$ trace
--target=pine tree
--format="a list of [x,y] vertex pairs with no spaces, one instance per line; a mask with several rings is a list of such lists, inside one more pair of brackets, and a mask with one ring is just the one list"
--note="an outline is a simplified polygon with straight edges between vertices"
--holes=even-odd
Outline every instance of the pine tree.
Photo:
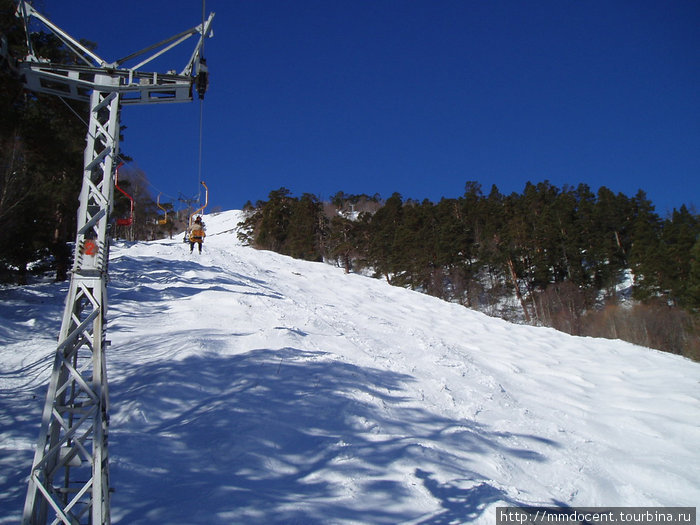
[[688,280],[685,293],[685,304],[690,310],[696,313],[700,313],[700,236],[699,236],[693,246],[690,253],[690,264]]
[[443,199],[435,206],[433,211],[436,225],[435,241],[436,245],[436,264],[441,270],[451,290],[442,290],[442,297],[455,299],[464,304],[473,305],[473,300],[471,292],[478,268],[476,251],[477,247],[475,237],[479,222],[478,217],[481,197],[479,189],[478,194],[474,194],[472,199],[466,196],[460,199]]
[[684,204],[678,211],[674,209],[671,218],[664,221],[661,242],[663,247],[664,261],[660,281],[661,287],[664,291],[668,291],[670,300],[675,304],[683,307],[692,308],[697,307],[689,290],[693,285],[691,277],[691,252],[698,239],[700,239],[700,221],[698,217],[690,213]]
[[640,189],[632,201],[633,207],[633,217],[631,227],[632,244],[629,255],[629,261],[635,277],[633,293],[636,298],[643,300],[658,296],[663,293],[663,275],[666,256],[661,239],[661,221],[654,210],[654,206],[643,191]]
[[403,219],[403,202],[400,194],[394,193],[386,202],[372,217],[370,223],[370,235],[368,249],[368,262],[374,268],[376,275],[383,275],[390,283],[393,275],[398,269],[397,260],[400,249],[397,243],[397,234]]
[[[5,250],[0,259],[17,267],[20,281],[26,280],[26,264],[52,254],[57,280],[67,278],[70,254],[67,243],[74,239],[77,201],[82,173],[83,150],[86,130],[82,121],[76,114],[87,114],[87,104],[71,101],[62,101],[55,97],[38,95],[23,91],[20,80],[10,75],[5,68],[0,78],[0,191],[0,218],[4,226],[0,236],[0,244]],[[7,36],[10,49],[18,55],[25,55],[23,30],[16,17],[11,16],[14,10],[6,0],[2,0],[3,7],[0,11],[0,32]],[[57,61],[65,61],[69,55],[57,37],[44,33],[32,34],[33,44],[38,55]]]
[[259,248],[275,251],[281,251],[286,241],[289,230],[289,224],[291,219],[292,205],[293,198],[290,196],[291,192],[285,187],[269,192],[268,201],[259,204],[260,212],[255,230],[254,239],[255,246]]
[[328,258],[340,262],[346,273],[349,273],[353,267],[353,261],[359,257],[359,251],[357,245],[355,231],[355,222],[340,215],[334,215],[329,222],[329,228],[327,250],[327,254]]
[[615,296],[615,288],[621,277],[622,273],[628,266],[628,255],[631,248],[631,226],[634,214],[631,200],[627,197],[620,193],[616,195],[606,187],[602,187],[598,190],[592,218],[593,222],[590,244],[587,250],[591,253],[591,261],[595,288],[606,290],[609,296]]
[[287,233],[281,252],[293,257],[313,261],[322,261],[322,240],[325,234],[325,219],[320,201],[313,195],[306,193],[298,200],[292,200]]

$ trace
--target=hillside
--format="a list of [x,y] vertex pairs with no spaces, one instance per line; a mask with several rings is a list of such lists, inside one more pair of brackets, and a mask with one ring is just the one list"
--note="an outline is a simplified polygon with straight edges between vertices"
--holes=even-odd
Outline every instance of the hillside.
[[[108,363],[111,405],[110,448],[113,493],[112,516],[114,523],[220,524],[243,523],[494,523],[496,505],[643,506],[695,506],[700,499],[700,397],[700,364],[677,356],[609,340],[572,337],[550,329],[509,324],[462,307],[323,264],[305,262],[239,245],[235,232],[237,211],[205,217],[208,234],[203,255],[191,255],[180,239],[114,245],[111,260]],[[66,284],[40,283],[25,287],[0,289],[0,490],[0,524],[18,522],[61,316]]]

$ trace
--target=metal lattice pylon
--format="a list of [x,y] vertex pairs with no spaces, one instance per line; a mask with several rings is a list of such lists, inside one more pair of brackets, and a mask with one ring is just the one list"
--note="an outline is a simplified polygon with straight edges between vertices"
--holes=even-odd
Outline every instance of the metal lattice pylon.
[[93,91],[78,220],[78,229],[73,270],[54,365],[42,418],[42,425],[32,467],[22,523],[27,525],[46,524],[50,510],[58,517],[54,523],[110,523],[109,507],[108,430],[108,393],[106,373],[104,320],[107,308],[106,290],[108,257],[107,229],[113,189],[113,175],[118,146],[119,120],[119,93]]
[[[114,191],[114,175],[118,150],[121,105],[182,102],[191,101],[194,87],[202,99],[208,85],[208,69],[201,55],[204,38],[211,35],[212,14],[198,26],[115,62],[108,63],[38,13],[24,0],[18,0],[18,15],[24,19],[29,54],[22,60],[8,60],[29,90],[90,102],[90,114],[79,207],[73,269],[51,377],[42,416],[41,428],[30,474],[22,521],[22,525],[106,525],[110,524],[110,494],[108,444],[109,408],[105,353],[105,319],[107,308],[106,286],[108,281],[109,223]],[[78,63],[60,64],[37,58],[32,49],[28,25],[29,18],[36,18],[59,37],[76,55]],[[181,73],[143,73],[139,68],[195,34],[200,34],[199,43]],[[121,67],[123,63],[162,47],[132,68]],[[1,38],[0,58],[8,58],[9,48]]]

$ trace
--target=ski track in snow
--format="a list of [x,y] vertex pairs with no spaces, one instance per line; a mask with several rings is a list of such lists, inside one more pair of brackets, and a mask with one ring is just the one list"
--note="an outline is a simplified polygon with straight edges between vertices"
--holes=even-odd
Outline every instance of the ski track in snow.
[[[549,329],[514,325],[417,293],[323,264],[304,262],[238,245],[235,234],[238,211],[206,216],[208,234],[202,255],[192,254],[179,238],[145,243],[116,243],[111,254],[107,337],[112,343],[107,352],[110,393],[110,462],[113,522],[185,524],[278,523],[391,524],[494,523],[496,505],[632,506],[695,506],[700,500],[699,365],[682,358],[616,341],[572,337]],[[66,285],[46,284],[0,290],[3,346],[0,355],[0,524],[18,522],[61,316]]]

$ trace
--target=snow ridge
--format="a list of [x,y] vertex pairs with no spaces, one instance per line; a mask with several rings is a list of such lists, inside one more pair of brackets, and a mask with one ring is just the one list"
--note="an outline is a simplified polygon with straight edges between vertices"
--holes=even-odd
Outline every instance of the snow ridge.
[[[695,506],[700,499],[699,363],[622,342],[568,336],[550,329],[514,325],[426,296],[323,264],[303,262],[239,245],[235,230],[240,211],[206,216],[207,236],[201,257],[178,239],[113,246],[111,261],[108,364],[111,404],[110,442],[113,521],[120,523],[206,524],[259,523],[351,524],[494,523],[496,505],[631,506]],[[52,284],[0,290],[1,335],[6,342],[0,352],[0,524],[18,522],[58,329],[65,286]]]

